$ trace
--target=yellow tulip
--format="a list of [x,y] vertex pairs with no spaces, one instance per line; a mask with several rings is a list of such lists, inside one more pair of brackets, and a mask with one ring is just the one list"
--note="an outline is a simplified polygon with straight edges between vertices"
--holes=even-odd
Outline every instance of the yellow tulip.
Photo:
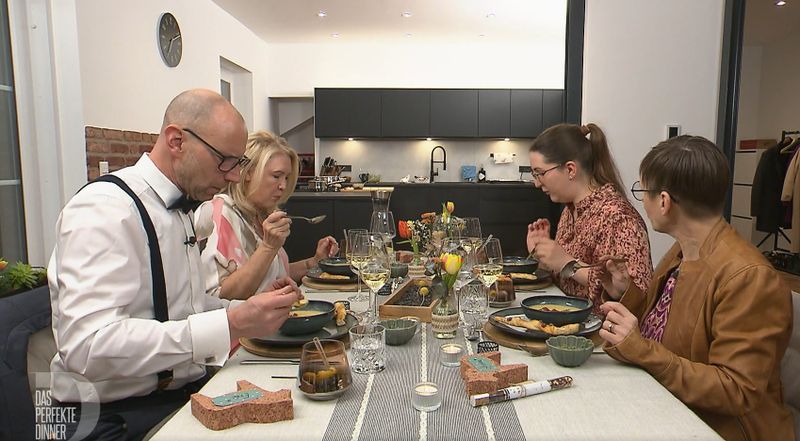
[[458,273],[462,265],[462,259],[460,255],[455,254],[445,253],[441,257],[443,267],[446,272],[451,275],[454,275]]
[[7,261],[0,259],[0,271],[4,270],[7,266],[8,265]]
[[454,210],[454,204],[452,201],[448,201],[446,204],[446,209],[448,213],[452,214]]

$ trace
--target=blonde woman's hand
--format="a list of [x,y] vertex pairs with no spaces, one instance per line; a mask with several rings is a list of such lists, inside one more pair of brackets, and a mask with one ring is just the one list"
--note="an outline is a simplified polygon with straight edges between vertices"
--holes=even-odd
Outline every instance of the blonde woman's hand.
[[284,211],[275,211],[268,216],[262,223],[263,239],[263,245],[273,250],[277,250],[283,246],[290,233],[291,220]]
[[601,311],[606,314],[606,318],[599,331],[599,336],[612,345],[616,345],[623,341],[627,336],[633,332],[638,332],[639,328],[637,317],[630,312],[625,306],[617,302],[605,302],[600,307]]
[[619,300],[629,286],[631,281],[626,262],[622,262],[610,260],[613,256],[602,256],[599,260],[603,265],[597,268],[597,274],[603,287],[611,298],[615,300]]
[[535,249],[537,239],[550,238],[550,224],[548,220],[540,218],[528,225],[527,236],[527,245],[529,253]]
[[314,258],[317,263],[321,260],[335,256],[339,251],[339,247],[337,242],[334,238],[330,236],[326,236],[318,241]]

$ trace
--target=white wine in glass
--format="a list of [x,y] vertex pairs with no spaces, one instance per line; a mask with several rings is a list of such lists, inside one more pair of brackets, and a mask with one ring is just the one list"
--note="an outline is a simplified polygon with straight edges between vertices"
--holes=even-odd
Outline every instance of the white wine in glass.
[[473,267],[477,274],[478,279],[483,283],[485,287],[489,287],[494,284],[502,272],[503,268],[501,264],[490,263],[486,264],[478,264]]
[[385,285],[389,278],[391,272],[387,268],[377,265],[368,264],[363,266],[360,272],[363,281],[371,290],[376,292]]

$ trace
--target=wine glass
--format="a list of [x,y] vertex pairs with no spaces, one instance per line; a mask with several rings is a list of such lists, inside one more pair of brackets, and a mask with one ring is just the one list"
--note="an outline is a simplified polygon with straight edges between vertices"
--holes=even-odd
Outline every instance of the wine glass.
[[394,255],[393,244],[393,240],[396,236],[396,227],[392,211],[385,211],[377,210],[372,213],[370,225],[370,232],[381,233],[384,237],[385,246],[390,257]]
[[347,233],[346,249],[345,254],[346,258],[350,264],[352,270],[355,274],[357,279],[357,292],[355,295],[348,297],[348,300],[355,304],[367,301],[368,297],[362,293],[361,288],[360,267],[368,256],[368,234],[366,229],[349,229]]
[[480,219],[476,217],[463,218],[464,226],[461,233],[461,243],[467,254],[467,259],[465,262],[466,269],[471,269],[475,262],[474,256],[474,252],[482,242]]
[[377,296],[378,290],[385,285],[390,276],[391,270],[391,262],[385,246],[385,236],[381,233],[372,232],[358,237],[367,237],[368,249],[368,254],[367,259],[360,265],[360,273],[361,277],[370,290],[370,306],[364,321],[369,324],[375,324],[379,321],[377,307]]
[[502,271],[502,252],[499,240],[496,238],[489,238],[476,252],[476,263],[473,268],[477,276],[482,282],[487,289],[493,285]]

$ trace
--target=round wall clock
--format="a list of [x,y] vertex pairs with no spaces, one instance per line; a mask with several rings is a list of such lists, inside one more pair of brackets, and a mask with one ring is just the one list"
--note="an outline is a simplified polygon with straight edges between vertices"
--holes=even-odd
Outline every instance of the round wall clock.
[[174,67],[178,65],[181,59],[182,53],[182,35],[177,21],[171,13],[163,13],[160,18],[158,28],[158,43],[161,56],[165,64],[170,67]]

